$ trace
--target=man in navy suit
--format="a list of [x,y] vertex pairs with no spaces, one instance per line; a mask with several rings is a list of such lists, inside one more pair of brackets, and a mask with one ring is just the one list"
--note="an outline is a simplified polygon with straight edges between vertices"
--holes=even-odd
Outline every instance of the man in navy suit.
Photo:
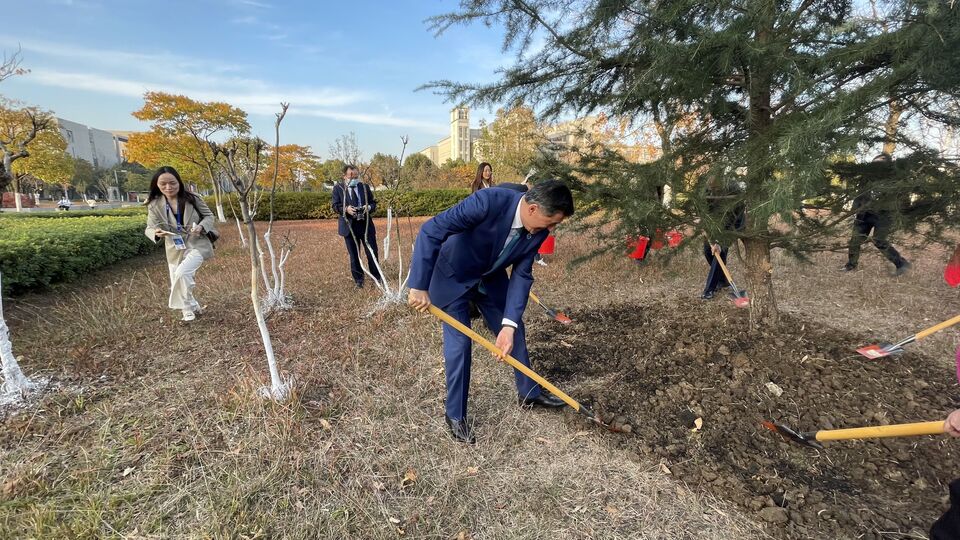
[[365,245],[368,263],[368,269],[375,279],[380,280],[380,274],[374,261],[378,259],[378,252],[375,227],[371,216],[376,210],[377,204],[372,191],[368,185],[358,180],[359,172],[355,165],[345,165],[343,169],[343,182],[334,186],[332,196],[332,208],[338,215],[338,234],[344,238],[350,261],[352,277],[358,289],[363,287],[365,275],[361,266],[358,245]]
[[[525,365],[529,364],[522,319],[533,280],[532,269],[534,257],[550,230],[574,213],[573,199],[570,190],[558,180],[548,180],[537,184],[526,193],[505,189],[482,189],[426,222],[417,236],[412,263],[408,304],[423,312],[433,303],[463,324],[470,326],[468,303],[472,300],[479,308],[487,325],[496,336],[496,345],[503,355],[512,355]],[[454,438],[460,442],[475,443],[466,413],[471,363],[471,340],[447,324],[443,324],[443,339],[447,386],[446,421]],[[538,384],[517,371],[515,376],[520,405],[560,407],[565,403],[557,397],[544,393]],[[509,278],[506,270],[512,266]]]

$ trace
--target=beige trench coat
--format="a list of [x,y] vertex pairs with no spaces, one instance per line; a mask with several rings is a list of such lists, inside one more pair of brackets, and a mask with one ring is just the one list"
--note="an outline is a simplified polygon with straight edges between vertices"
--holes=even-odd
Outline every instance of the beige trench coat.
[[[152,241],[156,243],[159,239],[156,234],[157,229],[176,233],[177,229],[176,216],[172,213],[167,211],[166,200],[163,196],[149,203],[145,235]],[[178,265],[188,250],[195,249],[202,255],[204,260],[211,258],[214,254],[213,246],[205,234],[190,234],[182,233],[186,243],[187,250],[177,250],[171,237],[165,237],[165,252],[168,263],[172,265]],[[201,197],[195,197],[196,209],[193,203],[185,202],[183,217],[184,228],[189,230],[194,223],[199,224],[206,231],[216,231],[214,215]]]

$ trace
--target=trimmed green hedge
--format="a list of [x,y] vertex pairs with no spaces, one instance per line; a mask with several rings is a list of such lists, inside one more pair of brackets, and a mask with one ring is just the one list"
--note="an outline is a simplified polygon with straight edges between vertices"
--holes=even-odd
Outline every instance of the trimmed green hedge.
[[[374,217],[385,217],[388,203],[392,201],[395,212],[401,215],[420,216],[434,215],[454,205],[470,194],[468,189],[434,189],[432,190],[404,191],[395,192],[387,190],[374,192],[379,206]],[[275,220],[333,219],[337,217],[331,208],[331,192],[280,192],[275,195],[274,206]],[[264,194],[264,198],[261,203],[256,216],[257,220],[269,220],[269,209],[268,194]],[[224,201],[225,214],[231,215],[231,203],[238,213],[239,211],[235,195],[231,194]],[[205,200],[212,209],[214,205],[213,197],[206,197]]]
[[133,206],[114,209],[95,210],[63,211],[38,211],[22,212],[18,213],[14,211],[6,210],[0,213],[0,219],[31,219],[35,218],[46,219],[93,217],[120,216],[146,216],[146,207],[142,204],[137,206]]
[[8,293],[46,287],[52,284],[77,279],[92,271],[122,260],[152,251],[157,248],[143,233],[146,219],[140,215],[51,219],[0,219],[0,269],[3,275],[3,291]]

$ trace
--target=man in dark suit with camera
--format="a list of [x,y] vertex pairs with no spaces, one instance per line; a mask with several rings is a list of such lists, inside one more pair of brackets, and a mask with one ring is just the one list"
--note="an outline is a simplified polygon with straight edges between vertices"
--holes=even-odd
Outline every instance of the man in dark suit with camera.
[[352,277],[358,289],[363,287],[365,275],[360,263],[359,248],[363,244],[367,255],[368,269],[376,281],[382,279],[377,267],[378,255],[376,232],[372,217],[376,209],[376,201],[370,186],[358,180],[359,172],[356,166],[350,164],[343,167],[343,181],[334,185],[332,196],[332,208],[338,215],[338,234],[344,238],[350,261]]

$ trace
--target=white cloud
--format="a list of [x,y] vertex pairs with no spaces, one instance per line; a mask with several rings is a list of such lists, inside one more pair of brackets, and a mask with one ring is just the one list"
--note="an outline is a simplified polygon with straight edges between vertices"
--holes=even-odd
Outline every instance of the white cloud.
[[210,89],[187,88],[162,82],[122,79],[91,74],[42,69],[35,69],[23,79],[47,86],[86,91],[136,98],[141,97],[146,91],[160,91],[185,95],[200,101],[222,101],[241,108],[251,114],[271,115],[277,112],[281,101],[291,103],[290,114],[311,116],[340,121],[376,125],[414,128],[432,132],[443,132],[445,127],[439,123],[410,118],[397,117],[390,114],[379,114],[333,109],[373,101],[373,97],[367,93],[330,88],[275,89],[258,92],[233,92]]

